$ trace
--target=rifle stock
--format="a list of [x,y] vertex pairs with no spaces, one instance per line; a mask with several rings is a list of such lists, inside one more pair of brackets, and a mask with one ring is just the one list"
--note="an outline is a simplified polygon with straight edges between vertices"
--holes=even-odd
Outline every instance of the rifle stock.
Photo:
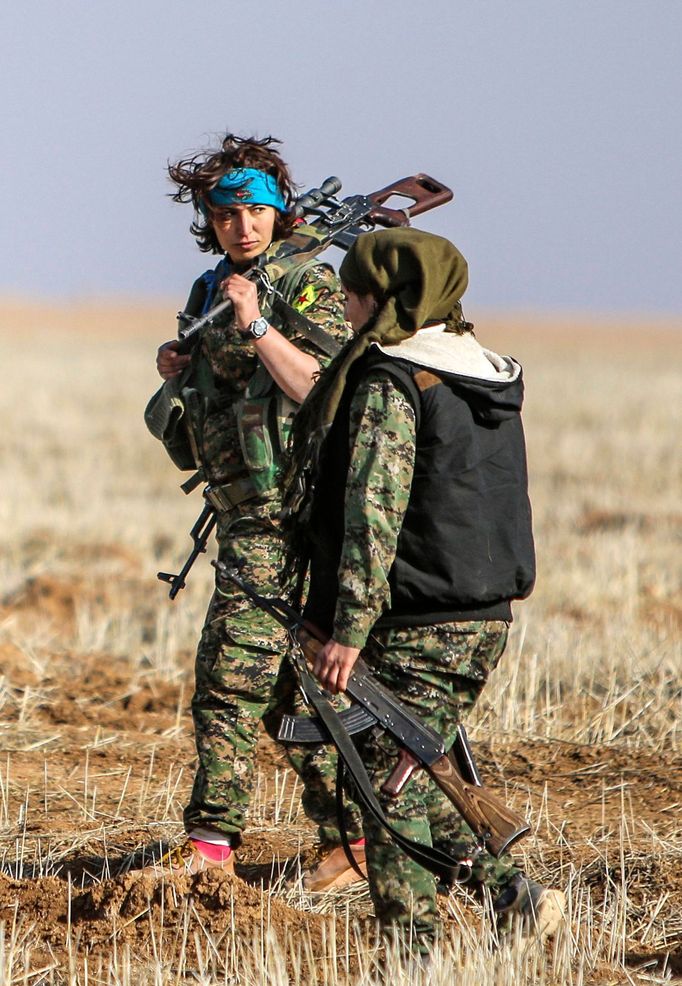
[[[453,192],[448,187],[427,175],[420,173],[396,181],[382,189],[370,194],[369,199],[377,205],[370,214],[371,221],[380,225],[392,226],[409,224],[409,219],[452,200]],[[395,196],[409,200],[413,203],[404,209],[389,208],[384,206],[385,202]]]
[[448,754],[430,766],[424,765],[425,769],[447,797],[455,806],[472,830],[483,838],[489,851],[495,856],[499,856],[510,849],[513,844],[529,832],[529,825],[492,792],[485,787],[471,784],[463,780],[452,757]]

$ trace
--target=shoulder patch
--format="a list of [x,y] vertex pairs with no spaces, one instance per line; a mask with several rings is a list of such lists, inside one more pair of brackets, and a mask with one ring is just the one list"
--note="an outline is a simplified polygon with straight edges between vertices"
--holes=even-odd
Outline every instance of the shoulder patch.
[[318,294],[318,292],[312,284],[308,284],[303,290],[294,300],[292,303],[292,307],[299,312],[303,312],[311,306],[316,301]]

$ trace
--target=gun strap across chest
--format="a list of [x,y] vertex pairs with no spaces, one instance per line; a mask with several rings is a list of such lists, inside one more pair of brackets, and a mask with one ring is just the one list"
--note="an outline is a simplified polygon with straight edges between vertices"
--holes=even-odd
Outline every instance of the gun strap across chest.
[[312,268],[319,265],[319,259],[313,258],[292,269],[276,280],[277,287],[270,285],[270,291],[273,297],[272,307],[274,311],[283,316],[291,327],[297,332],[310,341],[327,356],[334,357],[342,348],[332,335],[296,309],[287,301],[285,296],[291,297],[295,294],[304,275]]
[[[449,855],[436,847],[423,844],[407,838],[390,824],[373,790],[367,771],[351,738],[335,710],[308,669],[304,658],[295,660],[303,689],[312,706],[325,727],[338,753],[340,762],[352,781],[358,797],[377,822],[387,831],[398,846],[414,861],[447,883],[464,882],[471,876],[471,867],[455,860]],[[351,853],[342,819],[342,812],[338,812],[343,847],[354,870],[356,865]],[[343,771],[340,766],[337,785],[337,800],[340,801],[343,784]]]
[[328,332],[294,308],[279,295],[273,305],[273,310],[280,312],[286,319],[289,325],[297,332],[312,343],[327,356],[333,357],[340,351],[341,347],[337,341]]

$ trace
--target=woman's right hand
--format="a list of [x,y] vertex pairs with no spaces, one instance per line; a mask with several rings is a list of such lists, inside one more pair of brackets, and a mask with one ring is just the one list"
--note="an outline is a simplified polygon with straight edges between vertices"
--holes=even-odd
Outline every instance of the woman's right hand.
[[179,340],[173,340],[163,344],[157,351],[156,364],[158,372],[162,379],[167,380],[178,376],[189,363],[191,359],[191,355],[187,354],[180,354],[176,352],[177,347],[179,344]]

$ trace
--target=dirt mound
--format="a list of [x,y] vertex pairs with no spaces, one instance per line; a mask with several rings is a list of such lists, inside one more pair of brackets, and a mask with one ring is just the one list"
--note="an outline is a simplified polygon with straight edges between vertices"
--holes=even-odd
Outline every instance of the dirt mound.
[[58,630],[64,631],[71,628],[75,618],[76,606],[82,604],[83,599],[91,598],[92,592],[83,578],[61,577],[43,575],[27,578],[22,585],[2,598],[2,606],[15,613],[23,613],[32,618],[48,618]]
[[49,675],[45,682],[56,692],[40,706],[39,710],[44,720],[55,724],[96,723],[102,728],[136,730],[151,732],[168,727],[170,717],[176,717],[179,708],[184,712],[189,704],[190,692],[184,689],[182,683],[159,680],[156,674],[137,675],[132,679],[130,673],[116,658],[97,655],[89,657],[79,657],[63,674]]
[[109,541],[98,541],[66,540],[47,529],[35,528],[21,540],[21,555],[24,566],[28,568],[37,563],[43,567],[47,564],[65,566],[70,564],[79,567],[97,565],[111,568],[116,567],[120,573],[126,572],[133,573],[139,570],[140,564],[139,554],[128,546]]
[[210,871],[194,876],[160,877],[148,872],[129,873],[80,892],[58,877],[43,877],[31,882],[0,877],[0,919],[11,927],[17,916],[17,901],[21,900],[21,923],[26,928],[31,928],[36,944],[33,954],[34,963],[43,954],[65,962],[69,949],[69,940],[78,943],[79,956],[108,956],[115,938],[117,948],[128,946],[138,959],[153,958],[162,952],[166,961],[197,961],[192,951],[219,947],[222,951],[241,945],[252,949],[254,940],[264,939],[269,928],[281,943],[305,942],[319,953],[329,918],[297,910],[272,897],[265,898],[262,891],[224,873]]
[[140,576],[141,564],[139,554],[129,547],[105,541],[93,542],[66,539],[46,530],[36,529],[25,536],[17,548],[17,555],[21,561],[21,574],[0,597],[0,605],[7,615],[17,619],[24,630],[46,622],[59,636],[73,632],[79,612],[113,610],[123,594],[131,599],[140,594],[141,585]]
[[131,675],[130,668],[117,657],[102,654],[78,655],[66,652],[54,657],[47,666],[36,667],[27,654],[11,643],[2,643],[0,647],[0,665],[4,676],[5,696],[3,715],[6,723],[25,718],[27,702],[30,697],[31,722],[34,727],[97,725],[101,729],[150,732],[163,731],[171,727],[179,715],[187,715],[191,693],[190,685],[183,680],[165,681],[150,669]]
[[40,675],[37,669],[32,665],[25,652],[11,642],[1,642],[0,647],[0,668],[3,676],[11,685],[12,691],[16,693],[17,697],[28,687],[36,686],[40,680]]
[[[604,833],[610,825],[615,832],[623,817],[623,803],[628,807],[626,816],[635,831],[655,830],[662,836],[667,836],[682,852],[682,831],[679,826],[679,809],[682,804],[682,764],[676,755],[659,751],[552,741],[537,740],[532,742],[513,742],[497,753],[505,781],[525,786],[537,797],[543,793],[551,813],[574,838],[588,838],[597,831]],[[485,765],[489,756],[485,744],[480,745],[481,762]]]

